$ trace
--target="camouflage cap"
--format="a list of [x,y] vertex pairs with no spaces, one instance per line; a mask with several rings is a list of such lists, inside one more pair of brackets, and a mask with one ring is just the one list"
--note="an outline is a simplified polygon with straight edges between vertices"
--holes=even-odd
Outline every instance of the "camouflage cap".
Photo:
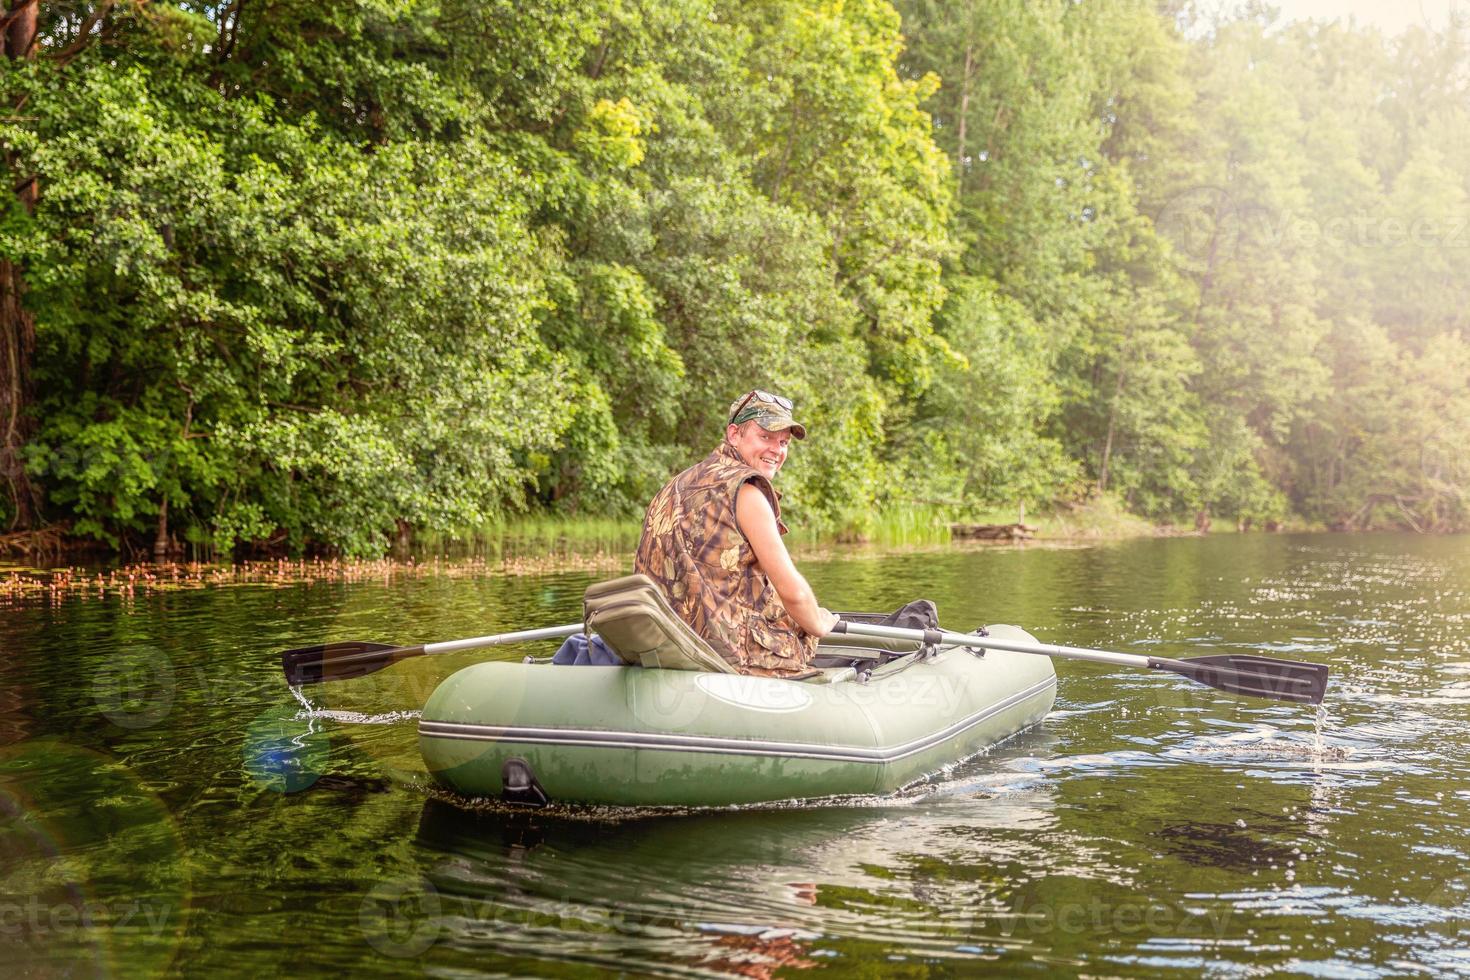
[[805,439],[806,428],[792,417],[793,404],[789,399],[758,389],[753,389],[731,403],[727,417],[729,425],[739,425],[749,421],[755,421],[763,428],[769,431],[780,431],[788,429],[796,439]]

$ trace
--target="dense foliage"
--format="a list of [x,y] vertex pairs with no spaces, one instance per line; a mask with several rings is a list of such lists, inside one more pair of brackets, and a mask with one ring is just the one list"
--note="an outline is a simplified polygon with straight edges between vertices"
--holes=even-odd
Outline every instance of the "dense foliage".
[[0,85],[0,147],[9,182],[39,189],[0,214],[0,244],[35,334],[20,376],[4,374],[27,414],[12,436],[43,504],[34,516],[10,499],[8,516],[67,522],[73,533],[127,546],[380,550],[395,533],[474,528],[518,512],[634,514],[667,476],[714,445],[728,400],[754,384],[790,394],[813,432],[783,476],[791,509],[807,524],[858,528],[876,508],[934,499],[969,507],[1058,504],[1105,492],[1155,519],[1313,520],[1353,527],[1470,529],[1470,62],[1463,33],[1412,31],[1393,41],[1366,30],[1237,19],[1205,24],[1142,0],[771,0],[735,4],[706,0],[294,0],[161,3],[40,3],[32,58],[11,48]]

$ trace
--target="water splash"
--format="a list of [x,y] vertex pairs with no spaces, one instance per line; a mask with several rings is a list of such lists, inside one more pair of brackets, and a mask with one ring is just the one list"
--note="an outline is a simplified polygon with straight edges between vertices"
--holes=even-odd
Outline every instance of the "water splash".
[[376,714],[368,714],[356,711],[330,709],[314,705],[304,694],[301,688],[296,686],[289,686],[289,691],[302,706],[302,710],[297,712],[294,717],[298,720],[328,720],[346,724],[373,725],[391,725],[416,720],[422,716],[422,710],[397,710]]
[[1323,755],[1325,750],[1323,734],[1325,725],[1328,719],[1328,714],[1326,704],[1319,702],[1317,706],[1314,721],[1314,753],[1319,759]]

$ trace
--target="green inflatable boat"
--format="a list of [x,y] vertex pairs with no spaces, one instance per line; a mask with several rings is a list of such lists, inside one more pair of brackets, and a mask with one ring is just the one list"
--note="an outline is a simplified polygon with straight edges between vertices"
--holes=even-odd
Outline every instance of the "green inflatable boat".
[[[627,662],[625,666],[557,666],[542,662],[485,662],[456,672],[433,691],[419,722],[420,751],[438,783],[464,796],[497,798],[533,805],[556,802],[634,806],[718,806],[802,798],[890,793],[1034,725],[1047,715],[1054,702],[1057,679],[1047,656],[844,636],[822,644],[813,674],[795,680],[739,675],[672,613],[656,586],[640,575],[590,587],[584,623]],[[1032,641],[1022,629],[992,625],[991,636]]]

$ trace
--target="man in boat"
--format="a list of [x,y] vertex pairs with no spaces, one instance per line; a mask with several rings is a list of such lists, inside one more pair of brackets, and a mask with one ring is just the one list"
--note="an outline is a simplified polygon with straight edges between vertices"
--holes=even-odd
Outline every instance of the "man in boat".
[[798,675],[809,670],[819,638],[830,632],[839,618],[818,604],[812,590],[794,565],[781,537],[788,529],[780,519],[779,496],[772,482],[787,458],[792,438],[805,439],[806,427],[794,420],[791,400],[755,388],[731,403],[722,444],[703,460],[679,474],[657,493],[647,511],[633,569],[655,581],[679,616],[741,673],[778,677]]

